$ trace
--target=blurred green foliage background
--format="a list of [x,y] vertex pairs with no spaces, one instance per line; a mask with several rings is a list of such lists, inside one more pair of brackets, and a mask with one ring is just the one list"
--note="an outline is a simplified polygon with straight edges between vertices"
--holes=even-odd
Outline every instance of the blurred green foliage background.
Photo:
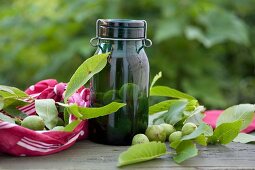
[[0,84],[15,86],[23,89],[39,80],[50,78],[55,78],[60,81],[67,82],[78,66],[88,57],[92,55],[95,49],[89,45],[89,39],[95,36],[95,23],[98,18],[118,18],[145,19],[148,23],[148,36],[154,43],[152,47],[147,49],[151,67],[151,78],[159,71],[163,71],[163,77],[157,84],[171,86],[195,96],[209,108],[224,108],[235,103],[255,102],[255,78],[254,74],[255,58],[255,0],[249,0],[175,0],[59,0],[0,0]]

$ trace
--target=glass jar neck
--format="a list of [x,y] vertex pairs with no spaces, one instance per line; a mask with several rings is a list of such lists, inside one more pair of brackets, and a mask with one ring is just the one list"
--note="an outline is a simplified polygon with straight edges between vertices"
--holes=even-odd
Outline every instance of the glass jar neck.
[[124,51],[129,50],[130,52],[135,50],[135,51],[139,53],[141,49],[143,49],[144,45],[143,47],[143,40],[100,40],[99,43],[99,47],[102,49],[103,46],[107,46],[111,48],[111,50],[113,50]]

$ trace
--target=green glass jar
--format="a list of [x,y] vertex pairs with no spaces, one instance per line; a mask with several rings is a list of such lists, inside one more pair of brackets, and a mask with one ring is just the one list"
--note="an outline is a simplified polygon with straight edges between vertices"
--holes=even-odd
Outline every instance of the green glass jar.
[[[147,24],[145,20],[126,20],[108,19],[104,20],[100,19],[97,22],[97,36],[91,40],[91,44],[97,47],[96,54],[111,52],[106,67],[99,73],[94,76],[91,80],[91,105],[94,107],[99,107],[110,103],[114,101],[126,103],[126,106],[122,108],[118,111],[109,115],[89,120],[89,131],[91,140],[100,143],[114,145],[130,145],[133,136],[138,133],[144,133],[148,125],[148,109],[149,87],[149,64],[147,56],[144,49],[152,44],[150,40],[146,38]],[[97,43],[93,44],[96,39]]]

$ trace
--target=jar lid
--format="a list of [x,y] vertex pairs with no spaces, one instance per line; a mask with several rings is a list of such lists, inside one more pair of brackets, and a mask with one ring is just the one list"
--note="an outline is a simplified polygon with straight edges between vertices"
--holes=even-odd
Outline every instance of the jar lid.
[[101,38],[109,38],[128,39],[141,39],[146,37],[146,22],[143,20],[138,20],[120,19],[99,19],[97,25],[98,32],[98,36]]
[[[121,19],[98,19],[96,23],[96,37],[95,37],[90,40],[90,44],[93,46],[98,46],[100,40],[120,41],[131,40],[142,40],[143,42],[143,46],[145,47],[149,47],[152,45],[152,41],[149,39],[147,39],[147,23],[145,20],[141,20]],[[97,41],[96,43],[94,42]]]
[[99,26],[114,27],[120,27],[137,28],[144,28],[145,26],[145,21],[143,20],[138,20],[122,19],[100,19],[99,22]]

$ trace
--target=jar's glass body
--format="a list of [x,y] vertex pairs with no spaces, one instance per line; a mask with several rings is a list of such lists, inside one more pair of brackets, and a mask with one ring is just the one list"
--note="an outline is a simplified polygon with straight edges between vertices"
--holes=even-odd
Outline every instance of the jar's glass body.
[[108,104],[113,101],[126,103],[126,106],[125,106],[116,112],[109,115],[89,120],[90,139],[96,142],[114,145],[130,145],[133,135],[140,133],[144,133],[148,125],[148,108],[149,86],[149,62],[143,47],[143,42],[140,40],[131,40],[115,41],[101,41],[99,47],[95,54],[99,54],[107,52],[111,52],[111,55],[105,68],[99,73],[94,76],[91,81],[91,91],[92,89],[91,104],[94,108]]

